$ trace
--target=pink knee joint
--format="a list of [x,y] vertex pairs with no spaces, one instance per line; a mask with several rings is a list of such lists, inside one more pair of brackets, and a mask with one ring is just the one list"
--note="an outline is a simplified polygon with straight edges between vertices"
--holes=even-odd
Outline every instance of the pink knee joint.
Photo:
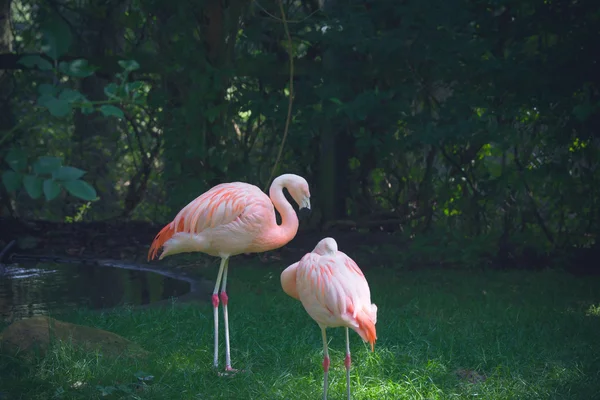
[[351,358],[350,354],[347,354],[345,358],[345,359],[344,363],[347,370],[350,369],[351,362]]
[[217,308],[219,304],[219,298],[217,294],[213,294],[212,297],[212,303],[214,308]]
[[328,372],[330,364],[330,360],[329,357],[325,357],[323,363],[323,368],[325,372]]
[[226,293],[227,292],[221,292],[220,295],[221,300],[224,306],[227,306],[228,302],[228,297]]

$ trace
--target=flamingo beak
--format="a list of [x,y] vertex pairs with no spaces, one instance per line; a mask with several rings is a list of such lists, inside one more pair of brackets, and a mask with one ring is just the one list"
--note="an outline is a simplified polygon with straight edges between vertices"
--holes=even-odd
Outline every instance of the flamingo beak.
[[306,197],[302,199],[299,209],[298,214],[300,219],[304,219],[310,216],[311,212],[310,197]]

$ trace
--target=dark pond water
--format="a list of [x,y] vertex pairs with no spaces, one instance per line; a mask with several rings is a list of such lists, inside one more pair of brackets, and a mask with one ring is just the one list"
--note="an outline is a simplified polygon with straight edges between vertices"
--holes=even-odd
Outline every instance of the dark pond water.
[[101,309],[127,304],[142,305],[182,295],[190,291],[190,283],[161,275],[153,272],[92,265],[65,263],[40,263],[36,264],[16,264],[6,265],[4,273],[0,275],[0,318],[6,320],[18,319],[70,309],[82,308]]

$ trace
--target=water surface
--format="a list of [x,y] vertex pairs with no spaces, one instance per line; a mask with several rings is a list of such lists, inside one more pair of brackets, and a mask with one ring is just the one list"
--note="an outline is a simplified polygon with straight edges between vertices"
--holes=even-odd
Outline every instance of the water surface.
[[5,265],[4,273],[0,275],[0,318],[6,320],[18,319],[78,308],[101,309],[127,304],[142,305],[182,295],[190,291],[190,283],[151,272],[85,264],[61,263],[22,264]]

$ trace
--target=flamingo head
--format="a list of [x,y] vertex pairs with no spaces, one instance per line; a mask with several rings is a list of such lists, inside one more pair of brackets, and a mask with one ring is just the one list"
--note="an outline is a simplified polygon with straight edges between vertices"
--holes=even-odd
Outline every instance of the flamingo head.
[[310,213],[311,206],[310,201],[310,192],[308,182],[303,177],[293,174],[284,174],[275,179],[273,186],[276,182],[287,189],[293,199],[299,207],[299,214],[301,217],[305,214]]

